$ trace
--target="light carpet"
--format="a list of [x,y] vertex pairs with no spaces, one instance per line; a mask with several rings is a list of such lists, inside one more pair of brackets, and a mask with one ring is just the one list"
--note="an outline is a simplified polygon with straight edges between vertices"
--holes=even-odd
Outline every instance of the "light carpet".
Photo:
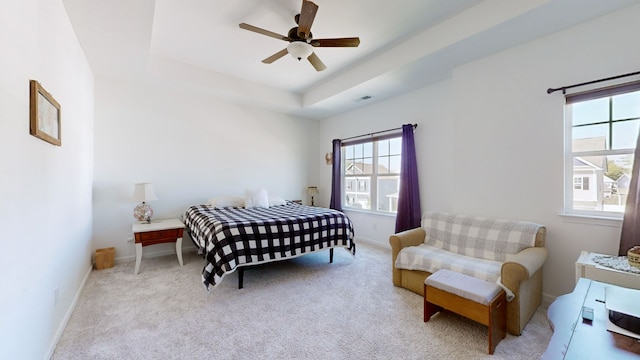
[[328,264],[328,250],[286,261],[268,264],[244,271],[244,289],[238,289],[237,273],[230,274],[208,293],[201,284],[202,256],[184,252],[184,267],[180,268],[175,255],[142,259],[139,276],[133,274],[134,262],[116,264],[113,268],[92,272],[52,357],[58,359],[454,359],[538,359],[545,350],[552,334],[546,318],[546,308],[539,308],[520,336],[509,335],[499,343],[493,355],[487,355],[488,337],[486,327],[457,315],[445,312],[437,314],[427,323],[423,323],[423,301],[420,295],[392,285],[390,250],[360,242],[355,258],[342,249],[335,249],[334,264]]

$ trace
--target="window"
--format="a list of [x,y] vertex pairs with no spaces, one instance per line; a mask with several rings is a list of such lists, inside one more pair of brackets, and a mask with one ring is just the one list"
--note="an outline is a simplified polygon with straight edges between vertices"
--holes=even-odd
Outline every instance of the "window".
[[343,172],[344,192],[343,196],[345,208],[355,208],[390,213],[396,213],[398,199],[402,145],[400,134],[392,138],[381,138],[361,143],[346,143],[342,150],[344,167]]
[[565,165],[566,171],[565,212],[570,213],[588,215],[622,217],[631,178],[635,148],[640,126],[640,81],[618,86],[594,90],[566,96],[566,136]]

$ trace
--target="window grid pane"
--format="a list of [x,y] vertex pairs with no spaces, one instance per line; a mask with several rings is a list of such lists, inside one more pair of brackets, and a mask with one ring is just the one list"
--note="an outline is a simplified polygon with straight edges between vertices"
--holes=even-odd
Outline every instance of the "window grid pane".
[[390,213],[397,213],[397,200],[399,188],[399,177],[402,146],[401,137],[352,145],[344,146],[344,205],[348,208],[368,210]]
[[640,128],[640,90],[630,93],[579,102],[568,105],[571,125],[572,175],[569,179],[572,191],[570,205],[572,210],[592,212],[623,213],[632,173],[633,158]]

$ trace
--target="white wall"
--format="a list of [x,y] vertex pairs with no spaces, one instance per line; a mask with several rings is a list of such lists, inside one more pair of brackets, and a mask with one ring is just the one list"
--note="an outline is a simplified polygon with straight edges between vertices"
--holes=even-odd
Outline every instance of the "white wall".
[[[135,182],[152,182],[159,200],[150,203],[157,219],[181,216],[190,205],[203,204],[214,195],[243,195],[246,189],[266,188],[269,193],[280,195],[287,199],[305,199],[304,191],[309,184],[311,166],[324,160],[322,156],[310,161],[310,149],[316,148],[316,122],[245,106],[240,106],[220,101],[202,91],[169,80],[150,77],[129,80],[115,79],[96,75],[94,218],[94,248],[116,246],[116,257],[119,261],[132,259],[135,255],[134,245],[125,241],[131,234],[131,225],[135,220],[132,215],[135,204],[131,200]],[[170,244],[161,244],[143,248],[143,257],[156,255],[174,253],[176,248]],[[182,243],[185,250],[193,245],[188,238]]]
[[[24,0],[4,6],[0,16],[0,127],[3,140],[0,144],[0,217],[3,231],[0,257],[0,357],[15,359],[43,359],[52,350],[90,267],[92,221],[91,192],[93,157],[93,81],[91,72],[60,0]],[[29,135],[29,79],[36,79],[61,104],[62,134],[62,146],[58,147]],[[58,289],[57,305],[53,294]]]
[[[450,178],[452,171],[452,146],[451,142],[453,128],[451,113],[452,104],[451,82],[445,81],[423,89],[351,112],[330,118],[322,121],[320,135],[321,141],[318,156],[332,150],[331,141],[335,138],[346,138],[378,131],[397,128],[409,123],[418,125],[414,132],[417,156],[422,210],[452,211],[453,184]],[[395,230],[395,217],[347,210],[349,216],[354,224],[356,238],[388,247],[388,238]],[[331,186],[331,165],[321,166],[318,205],[329,206]]]
[[[572,291],[574,284],[574,263],[581,250],[615,254],[619,245],[620,222],[569,220],[560,216],[563,205],[563,97],[561,93],[547,94],[545,89],[636,71],[640,54],[640,48],[634,45],[640,32],[640,6],[636,6],[456,68],[449,80],[388,101],[323,121],[321,127],[324,147],[321,152],[330,151],[329,140],[398,126],[410,122],[418,123],[416,138],[422,202],[422,210],[440,210],[536,221],[547,226],[548,233],[546,245],[551,253],[544,270],[544,293],[552,297]],[[388,236],[394,231],[390,221],[383,221],[380,216],[353,213],[357,235],[379,244],[388,244]],[[323,194],[330,188],[330,167],[323,170]],[[328,202],[328,195],[320,201]]]

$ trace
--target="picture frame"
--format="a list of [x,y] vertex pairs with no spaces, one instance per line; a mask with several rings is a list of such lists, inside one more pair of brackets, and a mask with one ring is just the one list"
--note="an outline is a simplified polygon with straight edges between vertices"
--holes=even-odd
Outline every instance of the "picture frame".
[[30,80],[30,134],[38,138],[57,146],[61,146],[61,108],[59,103],[54,99],[52,95],[45,90],[36,80]]

